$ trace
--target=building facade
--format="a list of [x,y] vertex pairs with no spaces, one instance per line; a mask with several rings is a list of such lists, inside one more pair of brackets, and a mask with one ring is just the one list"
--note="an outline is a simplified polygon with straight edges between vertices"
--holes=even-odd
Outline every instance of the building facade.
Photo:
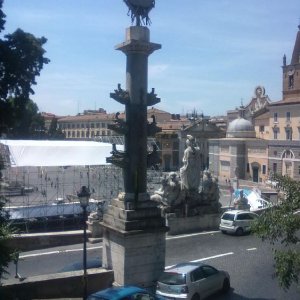
[[[227,112],[228,124],[227,137],[224,139],[210,141],[210,154],[211,168],[214,173],[219,176],[231,178],[236,176],[242,179],[252,180],[255,182],[265,181],[268,177],[274,173],[283,175],[287,175],[296,180],[300,180],[300,26],[299,26],[290,64],[287,64],[286,56],[283,57],[282,76],[282,100],[272,103],[266,94],[263,86],[258,86],[255,88],[254,95],[247,106],[244,109],[244,120],[249,122],[253,127],[253,132],[256,133],[252,137],[245,135],[243,137],[230,134],[230,127],[232,130],[232,124],[238,120],[239,109],[237,109]],[[244,134],[248,129],[244,127]]]

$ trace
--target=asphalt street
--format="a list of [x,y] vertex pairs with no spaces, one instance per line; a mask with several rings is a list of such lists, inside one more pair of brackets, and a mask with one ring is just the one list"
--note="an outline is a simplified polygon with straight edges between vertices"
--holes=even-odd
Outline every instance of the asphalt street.
[[[300,299],[299,291],[294,285],[288,292],[284,292],[279,286],[277,280],[273,278],[274,270],[271,246],[251,235],[246,235],[241,237],[223,234],[217,231],[199,233],[167,237],[166,256],[166,267],[170,266],[183,261],[202,261],[229,272],[231,279],[232,289],[228,295],[219,294],[209,299],[228,299],[241,300],[243,299],[268,300],[282,299],[287,300],[295,300]],[[21,253],[19,265],[19,272],[21,276],[25,277],[37,275],[54,273],[58,271],[64,266],[74,262],[82,260],[82,244],[53,248],[42,251],[36,251]],[[88,259],[90,259],[102,256],[102,243],[88,245]],[[12,279],[15,274],[15,265],[11,263],[9,269]]]

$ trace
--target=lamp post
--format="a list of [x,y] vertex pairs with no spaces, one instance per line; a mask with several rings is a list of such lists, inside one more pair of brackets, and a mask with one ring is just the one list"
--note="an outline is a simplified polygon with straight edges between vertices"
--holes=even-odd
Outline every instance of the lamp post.
[[82,186],[81,190],[77,193],[78,199],[79,197],[80,204],[83,210],[84,230],[83,252],[83,283],[84,287],[83,296],[83,300],[86,300],[87,296],[87,249],[86,245],[87,239],[86,231],[87,207],[89,204],[90,193],[89,189],[85,186]]

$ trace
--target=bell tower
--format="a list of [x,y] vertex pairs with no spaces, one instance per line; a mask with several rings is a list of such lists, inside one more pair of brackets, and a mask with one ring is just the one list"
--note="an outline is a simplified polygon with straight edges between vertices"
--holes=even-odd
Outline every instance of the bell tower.
[[300,98],[300,26],[299,24],[295,43],[291,60],[291,62],[288,66],[286,63],[286,57],[284,54],[283,61],[283,67],[282,65],[283,73],[283,100],[289,100],[297,98]]

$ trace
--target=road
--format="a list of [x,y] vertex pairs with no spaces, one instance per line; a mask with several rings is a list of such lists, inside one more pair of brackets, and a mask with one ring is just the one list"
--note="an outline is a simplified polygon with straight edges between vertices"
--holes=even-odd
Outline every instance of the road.
[[[209,299],[225,299],[244,300],[248,299],[263,300],[275,300],[279,299],[292,300],[300,299],[300,295],[294,286],[286,293],[278,287],[278,282],[272,277],[274,270],[271,246],[251,235],[246,235],[241,237],[222,234],[218,231],[207,232],[167,237],[166,256],[166,266],[170,266],[179,262],[186,261],[203,261],[221,269],[227,270],[231,276],[232,290],[228,295],[216,295]],[[42,274],[47,274],[57,272],[64,266],[75,261],[82,261],[82,245],[72,245],[72,246],[52,248],[42,251],[37,251],[21,253],[19,265],[19,274],[25,277]],[[102,257],[102,243],[88,245],[88,258]],[[15,274],[15,267],[12,263],[9,268],[12,278]]]

